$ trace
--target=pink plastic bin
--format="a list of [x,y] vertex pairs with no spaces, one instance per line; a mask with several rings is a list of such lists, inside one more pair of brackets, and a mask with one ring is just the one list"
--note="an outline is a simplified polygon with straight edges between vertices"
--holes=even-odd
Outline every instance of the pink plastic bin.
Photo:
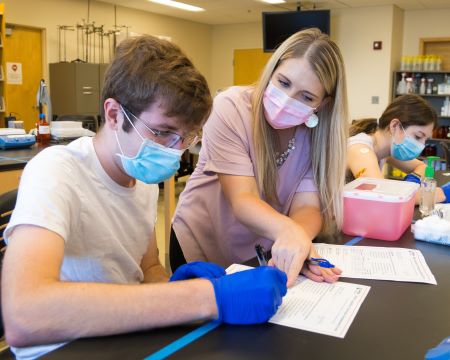
[[344,217],[343,232],[348,235],[361,236],[369,238],[391,241],[398,240],[404,232],[410,225],[413,217],[415,200],[415,195],[419,188],[418,184],[410,182],[383,179],[367,178],[359,178],[345,185],[344,190]]

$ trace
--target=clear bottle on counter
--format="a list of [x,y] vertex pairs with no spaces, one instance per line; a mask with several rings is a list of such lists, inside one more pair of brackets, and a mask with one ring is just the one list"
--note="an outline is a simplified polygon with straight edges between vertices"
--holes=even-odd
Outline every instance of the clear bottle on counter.
[[427,165],[424,176],[421,180],[420,189],[420,199],[419,210],[423,217],[431,215],[434,209],[435,203],[435,199],[436,181],[434,178],[434,166],[433,162],[441,159],[435,156],[430,156],[426,158],[428,163]]

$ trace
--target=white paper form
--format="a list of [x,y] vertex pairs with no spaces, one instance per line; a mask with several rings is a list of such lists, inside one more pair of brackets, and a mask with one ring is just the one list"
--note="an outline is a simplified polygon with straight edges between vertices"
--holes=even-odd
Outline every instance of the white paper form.
[[397,281],[416,282],[427,283],[437,285],[436,279],[427,265],[423,256],[419,250],[402,248],[334,245],[318,243],[314,245],[321,256],[342,270],[342,277]]
[[[370,288],[369,286],[347,283],[339,281],[333,284],[315,282],[300,275],[296,283],[287,292],[277,313],[268,321],[272,323],[327,335],[344,338],[361,305],[368,293]],[[231,273],[248,269],[251,267],[234,264],[227,269],[227,273]]]

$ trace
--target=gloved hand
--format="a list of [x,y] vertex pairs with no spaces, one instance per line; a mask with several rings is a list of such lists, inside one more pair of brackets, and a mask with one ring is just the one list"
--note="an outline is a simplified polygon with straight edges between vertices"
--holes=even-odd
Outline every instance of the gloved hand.
[[221,277],[227,274],[226,273],[225,270],[220,266],[216,264],[208,262],[197,261],[185,264],[181,266],[174,272],[169,281],[174,281],[191,279],[196,278],[203,278],[212,279]]
[[420,177],[414,173],[410,173],[406,175],[403,180],[406,181],[412,182],[416,183],[420,185],[421,181]]
[[443,200],[443,203],[450,203],[450,182],[447,183],[440,188],[443,190],[443,191],[446,198],[444,202]]
[[282,297],[287,293],[287,277],[285,273],[274,267],[264,266],[236,273],[219,278],[214,279],[210,279],[214,287],[219,316],[218,320],[222,321],[229,324],[250,324],[263,323],[269,320],[275,314],[282,301]]

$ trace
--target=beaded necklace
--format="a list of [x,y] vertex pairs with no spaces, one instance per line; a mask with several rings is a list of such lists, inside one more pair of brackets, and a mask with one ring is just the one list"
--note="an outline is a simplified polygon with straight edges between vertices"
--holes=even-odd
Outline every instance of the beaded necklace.
[[293,138],[289,140],[287,148],[284,152],[280,154],[277,151],[276,156],[276,161],[277,167],[281,167],[284,164],[288,157],[291,152],[296,149],[295,142],[295,134]]

